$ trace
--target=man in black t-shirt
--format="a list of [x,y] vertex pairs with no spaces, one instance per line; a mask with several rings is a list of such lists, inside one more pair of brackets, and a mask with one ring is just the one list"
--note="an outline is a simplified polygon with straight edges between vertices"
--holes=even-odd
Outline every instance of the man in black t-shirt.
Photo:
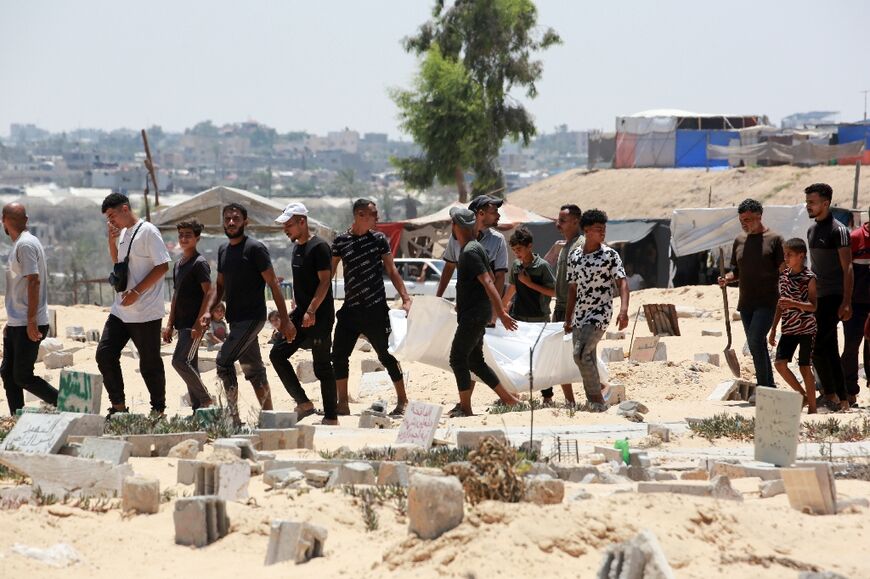
[[201,379],[198,367],[198,348],[205,329],[203,321],[208,309],[211,290],[210,269],[208,262],[197,252],[197,246],[203,227],[197,219],[190,219],[177,224],[179,246],[183,249],[182,257],[176,262],[173,271],[173,284],[175,292],[173,296],[167,326],[163,331],[163,341],[168,344],[172,341],[173,329],[178,330],[178,339],[172,359],[172,364],[187,386],[191,404],[194,410],[211,406],[212,399]]
[[350,415],[347,385],[349,370],[349,359],[359,335],[365,336],[377,354],[379,360],[389,374],[397,394],[397,404],[391,415],[403,415],[408,402],[404,387],[403,373],[397,359],[388,351],[391,326],[384,284],[384,275],[386,271],[403,302],[403,309],[408,313],[411,305],[411,299],[395,266],[388,242],[383,233],[374,230],[378,217],[377,207],[373,201],[366,199],[358,199],[353,206],[354,222],[348,231],[337,236],[332,245],[332,271],[334,275],[340,262],[343,266],[344,290],[344,304],[338,313],[332,355],[332,360],[337,382],[338,415]]
[[[285,302],[272,266],[268,250],[262,243],[245,235],[244,231],[247,224],[247,209],[238,203],[230,203],[222,209],[224,229],[229,241],[219,248],[216,290],[211,298],[209,311],[226,295],[226,318],[229,323],[230,332],[222,345],[216,360],[217,372],[227,396],[228,405],[236,423],[240,424],[238,405],[238,385],[234,363],[238,361],[245,377],[252,385],[258,400],[263,410],[272,410],[272,402],[265,368],[262,359],[257,338],[266,321],[265,286],[269,286],[281,320],[282,331],[287,335],[291,333]],[[207,313],[202,322],[208,323],[211,315]]]
[[338,425],[336,409],[336,381],[330,356],[332,328],[334,319],[334,307],[331,286],[331,251],[328,243],[311,232],[308,225],[308,211],[302,203],[290,203],[275,222],[283,224],[285,233],[295,244],[292,257],[294,308],[290,315],[290,331],[285,333],[286,341],[274,345],[270,353],[270,360],[285,388],[297,404],[295,410],[299,419],[315,413],[314,405],[307,397],[289,359],[300,347],[311,348],[315,375],[320,382],[324,411],[323,425]]
[[449,362],[456,378],[460,401],[449,413],[450,417],[473,416],[471,401],[474,384],[471,377],[472,372],[492,389],[504,404],[511,405],[519,403],[518,399],[501,385],[495,372],[486,364],[483,354],[483,342],[486,328],[494,312],[507,330],[516,330],[517,324],[503,308],[501,297],[494,284],[494,279],[487,254],[482,245],[474,239],[475,214],[468,209],[457,207],[450,210],[453,233],[461,249],[457,264],[456,308],[457,316],[457,328],[451,347]]

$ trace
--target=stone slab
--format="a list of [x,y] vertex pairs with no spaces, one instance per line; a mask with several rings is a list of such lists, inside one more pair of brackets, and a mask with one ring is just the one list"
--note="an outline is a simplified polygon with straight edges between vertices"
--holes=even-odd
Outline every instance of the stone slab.
[[7,450],[24,453],[41,454],[50,454],[58,452],[65,443],[71,431],[75,416],[69,413],[54,414],[38,413],[24,413],[18,419],[15,425],[0,445],[0,450]]
[[800,467],[782,469],[782,476],[786,493],[791,507],[799,511],[822,515],[835,514],[837,510],[837,502],[835,482],[831,465],[825,462],[805,463]]
[[260,436],[261,444],[261,450],[268,451],[295,449],[298,447],[300,440],[300,432],[298,428],[270,429],[259,428],[253,432]]
[[74,364],[73,352],[58,351],[60,352],[50,352],[46,354],[43,360],[46,369],[60,369]]
[[425,449],[430,449],[443,411],[443,406],[412,400],[408,405],[396,439],[396,443],[403,444],[415,444]]
[[492,437],[502,442],[507,442],[505,433],[501,430],[483,430],[479,431],[461,430],[457,432],[457,447],[462,448],[466,448],[476,450],[484,439],[488,437]]
[[602,358],[607,362],[622,362],[625,360],[624,351],[622,347],[606,347],[602,349]]
[[700,363],[708,364],[716,366],[720,366],[720,355],[717,353],[695,353],[694,356],[694,361]]
[[270,535],[265,562],[267,566],[286,561],[293,561],[298,564],[306,562],[313,558],[322,557],[325,543],[328,534],[326,528],[308,523],[280,520],[276,520],[271,523]]
[[102,375],[64,369],[60,372],[58,402],[57,407],[61,411],[95,414],[100,414],[103,389],[103,380]]
[[111,496],[121,493],[123,478],[134,475],[130,464],[114,465],[108,462],[90,459],[58,455],[37,455],[5,451],[0,453],[0,463],[15,471],[30,477],[34,488],[39,488],[45,494],[61,498],[67,495],[72,495],[88,497]]
[[179,459],[177,463],[177,483],[189,485],[195,483],[195,479],[196,473],[203,461],[192,459]]
[[756,413],[754,447],[756,460],[771,463],[778,466],[790,466],[796,458],[803,396],[797,392],[790,390],[761,387],[757,387],[755,391],[756,401]]
[[123,483],[122,498],[122,510],[126,513],[131,511],[144,514],[153,514],[159,512],[160,499],[159,480],[155,478],[151,478],[132,476],[124,479]]
[[450,476],[428,476],[420,474],[414,474],[411,478],[409,487],[407,512],[409,521],[409,531],[426,540],[434,539],[462,523],[464,516],[464,493],[462,485],[456,477]]
[[173,516],[175,531],[175,544],[203,547],[218,540],[228,534],[230,521],[227,515],[225,501],[216,497],[209,497],[198,496],[187,498],[181,498],[176,501]]
[[261,429],[284,429],[293,428],[297,422],[297,413],[289,411],[273,411],[264,410],[260,412],[258,426]]
[[86,437],[79,448],[78,456],[82,458],[91,458],[99,460],[103,460],[115,465],[123,464],[127,462],[132,452],[132,445],[128,442],[121,440],[96,437]]

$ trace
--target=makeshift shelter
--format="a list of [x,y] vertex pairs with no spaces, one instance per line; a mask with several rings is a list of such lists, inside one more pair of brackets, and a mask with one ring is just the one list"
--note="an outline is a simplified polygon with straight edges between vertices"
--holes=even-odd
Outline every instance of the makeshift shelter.
[[[449,211],[454,207],[464,207],[468,205],[456,201],[432,214],[415,218],[405,222],[405,230],[402,236],[401,247],[402,255],[406,257],[441,257],[451,232]],[[515,228],[521,225],[526,226],[535,238],[534,247],[537,252],[544,254],[560,236],[555,228],[553,220],[506,202],[499,208],[500,218],[497,229],[508,238]]]
[[605,244],[618,250],[629,275],[640,275],[643,279],[643,287],[647,288],[654,287],[667,288],[671,282],[670,267],[670,246],[671,232],[668,219],[652,219],[648,220],[608,220]]
[[838,163],[854,165],[856,161],[861,160],[862,164],[870,164],[870,120],[858,123],[840,125],[837,129],[837,136],[839,144],[856,143],[860,142],[865,145],[861,154],[851,158],[840,158]]
[[696,113],[680,110],[662,109],[645,111],[616,119],[616,151],[613,164],[617,168],[659,167],[694,167],[727,166],[727,160],[710,160],[707,156],[707,144],[727,146],[731,140],[739,137],[737,130],[767,123],[766,117],[759,115],[735,115]]
[[[202,192],[174,206],[161,208],[153,212],[152,222],[162,230],[172,230],[178,222],[192,218],[198,219],[204,226],[204,232],[208,234],[223,234],[223,225],[222,208],[229,203],[238,203],[248,210],[248,230],[259,232],[280,232],[283,228],[282,224],[275,223],[275,219],[283,212],[284,207],[269,199],[244,190],[222,186],[217,186]],[[309,223],[313,231],[324,238],[330,240],[334,238],[335,232],[309,215]]]

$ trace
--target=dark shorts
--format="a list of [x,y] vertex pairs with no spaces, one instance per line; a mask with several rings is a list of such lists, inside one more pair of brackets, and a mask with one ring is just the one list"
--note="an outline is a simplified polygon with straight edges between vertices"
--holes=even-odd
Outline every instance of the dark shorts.
[[794,353],[799,347],[798,366],[810,366],[815,334],[806,334],[804,335],[781,335],[777,348],[775,358],[777,361],[784,360],[789,362],[792,360]]

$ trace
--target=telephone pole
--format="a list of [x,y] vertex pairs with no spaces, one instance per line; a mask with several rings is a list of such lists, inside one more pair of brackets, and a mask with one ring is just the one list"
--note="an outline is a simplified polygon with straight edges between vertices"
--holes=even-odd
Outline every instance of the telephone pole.
[[864,97],[864,113],[863,118],[865,122],[867,119],[867,97],[869,91],[870,93],[870,89],[866,89],[864,90],[859,92],[863,93]]

